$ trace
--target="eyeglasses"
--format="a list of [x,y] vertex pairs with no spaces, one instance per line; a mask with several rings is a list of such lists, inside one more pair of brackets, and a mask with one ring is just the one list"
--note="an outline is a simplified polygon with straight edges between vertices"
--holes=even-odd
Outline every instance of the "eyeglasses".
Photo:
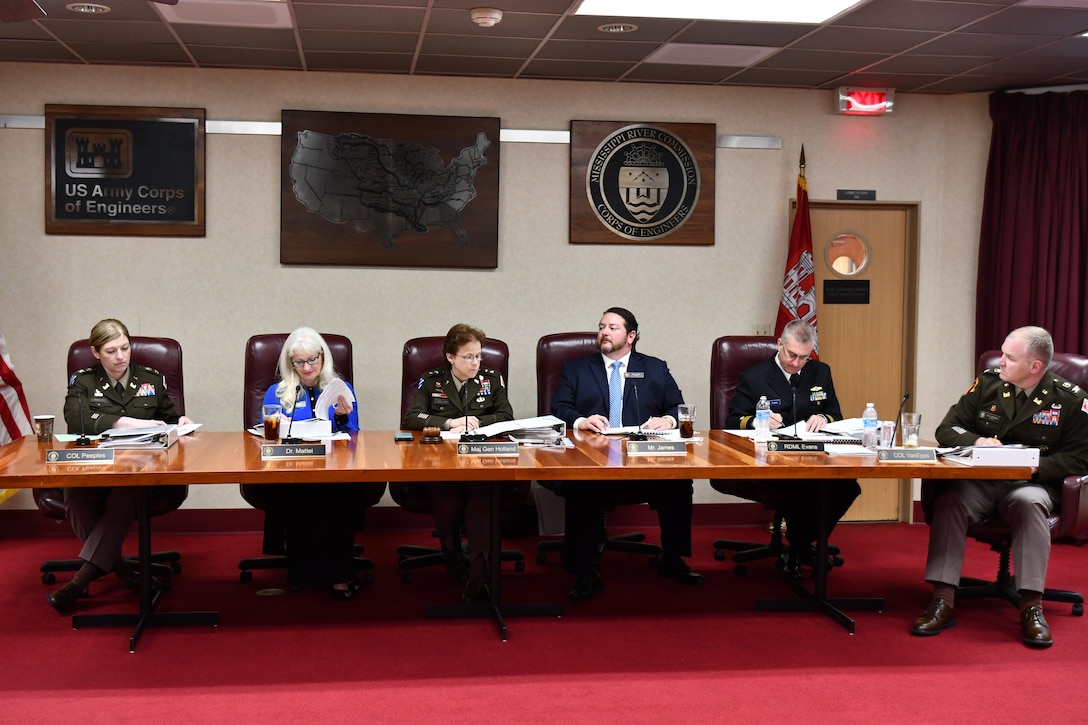
[[312,357],[304,360],[292,359],[292,365],[297,369],[301,369],[307,366],[315,366],[322,357],[324,353],[318,353]]
[[806,362],[811,359],[810,355],[800,355],[793,352],[787,349],[783,348],[782,351],[788,360],[793,361],[797,361]]
[[461,359],[466,363],[471,363],[474,361],[481,361],[484,359],[484,355],[482,354],[470,355],[464,355],[456,356]]

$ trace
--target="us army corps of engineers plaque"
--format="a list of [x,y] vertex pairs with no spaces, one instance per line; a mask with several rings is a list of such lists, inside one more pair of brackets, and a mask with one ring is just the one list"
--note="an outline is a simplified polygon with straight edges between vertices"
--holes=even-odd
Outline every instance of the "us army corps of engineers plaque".
[[180,236],[199,237],[205,235],[205,109],[45,105],[46,143],[45,230],[47,234],[122,236]]

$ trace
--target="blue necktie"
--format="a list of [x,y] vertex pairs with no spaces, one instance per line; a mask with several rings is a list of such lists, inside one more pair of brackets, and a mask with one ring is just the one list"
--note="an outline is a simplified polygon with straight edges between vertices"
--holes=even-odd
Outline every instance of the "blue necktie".
[[622,393],[620,371],[621,361],[614,361],[611,366],[612,368],[609,381],[609,425],[613,428],[617,428],[622,426]]

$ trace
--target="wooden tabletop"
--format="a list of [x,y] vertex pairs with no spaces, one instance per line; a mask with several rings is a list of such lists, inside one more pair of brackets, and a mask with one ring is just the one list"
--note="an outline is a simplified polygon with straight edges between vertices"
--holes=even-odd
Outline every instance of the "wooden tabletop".
[[778,479],[851,478],[981,478],[1014,480],[1030,478],[1030,470],[1022,467],[968,467],[950,463],[877,462],[874,456],[831,456],[824,454],[770,453],[757,456],[752,441],[720,430],[699,432],[702,440],[689,444],[686,456],[628,456],[622,439],[578,432],[570,433],[576,447],[568,449],[520,447],[517,457],[458,455],[455,441],[421,445],[418,433],[412,442],[394,442],[393,431],[366,431],[351,435],[351,440],[330,442],[326,457],[282,460],[261,460],[262,439],[244,432],[219,432],[199,430],[164,451],[117,451],[115,461],[107,464],[51,463],[46,460],[48,450],[74,447],[69,443],[39,443],[30,436],[0,448],[0,488],[42,488],[92,486],[267,483],[477,480],[585,480],[709,478]]

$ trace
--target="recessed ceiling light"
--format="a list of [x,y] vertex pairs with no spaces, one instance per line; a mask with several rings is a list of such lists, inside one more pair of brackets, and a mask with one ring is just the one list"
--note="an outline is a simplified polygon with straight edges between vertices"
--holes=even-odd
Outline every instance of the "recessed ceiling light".
[[598,26],[597,30],[604,33],[627,33],[636,31],[639,27],[637,25],[630,23],[609,23]]
[[635,17],[762,22],[805,23],[815,24],[823,22],[858,4],[861,0],[762,0],[758,2],[709,2],[705,0],[583,0],[574,14],[614,17]]
[[64,6],[69,11],[86,14],[102,14],[110,12],[111,8],[105,5],[94,3],[70,3]]

